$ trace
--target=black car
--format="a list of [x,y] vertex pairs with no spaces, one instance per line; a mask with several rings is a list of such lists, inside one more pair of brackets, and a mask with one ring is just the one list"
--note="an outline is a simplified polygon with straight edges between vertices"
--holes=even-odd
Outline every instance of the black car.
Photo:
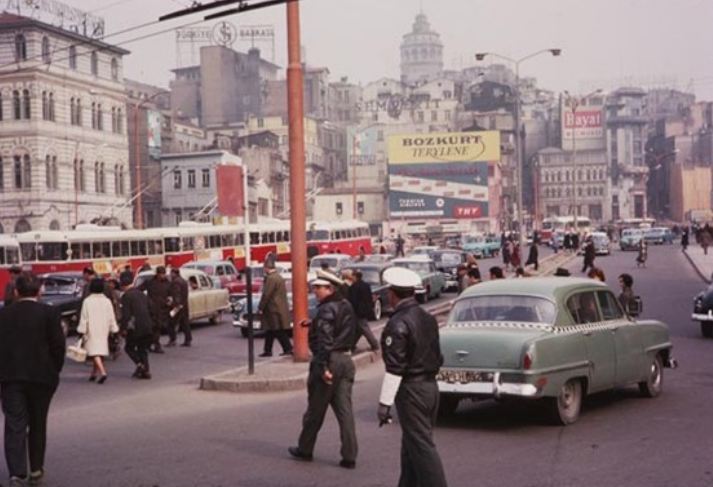
[[83,299],[83,292],[85,282],[81,272],[63,272],[59,273],[50,273],[41,275],[42,289],[39,300],[54,307],[59,310],[62,318],[62,327],[66,335],[75,332],[77,328]]
[[464,251],[453,249],[440,249],[431,252],[430,257],[435,263],[437,269],[444,274],[446,281],[444,291],[458,291],[458,282],[457,269],[460,264],[466,264],[468,253]]
[[362,274],[362,279],[370,285],[374,302],[374,315],[376,320],[380,320],[383,315],[393,311],[389,303],[387,291],[388,292],[389,286],[383,280],[383,271],[392,266],[389,264],[367,263],[355,263],[345,268],[354,271],[359,270]]
[[709,338],[713,338],[713,284],[705,290],[696,295],[694,299],[694,308],[691,320],[700,322],[701,332],[704,337]]

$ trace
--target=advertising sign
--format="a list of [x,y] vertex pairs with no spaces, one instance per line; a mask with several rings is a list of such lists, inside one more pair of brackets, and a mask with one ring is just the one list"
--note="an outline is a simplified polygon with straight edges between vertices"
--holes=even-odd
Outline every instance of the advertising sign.
[[605,147],[603,115],[603,105],[599,104],[592,104],[593,98],[589,98],[586,103],[579,106],[574,110],[566,103],[562,103],[562,110],[561,114],[562,126],[562,141],[564,150],[572,150],[575,142],[577,149],[600,149]]
[[221,215],[238,217],[244,215],[244,199],[243,190],[244,186],[243,177],[243,170],[242,166],[236,165],[227,165],[223,164],[217,166],[216,171],[218,209]]
[[390,136],[388,140],[389,174],[389,208],[391,218],[445,218],[468,219],[484,218],[489,216],[488,163],[500,161],[500,134],[496,131],[479,132],[412,134]]
[[161,130],[162,116],[159,111],[147,110],[147,140],[150,157],[159,158],[161,153]]
[[383,136],[383,128],[374,127],[360,128],[352,126],[347,128],[347,150],[349,165],[366,166],[371,166],[384,162],[384,158],[383,151],[379,151],[379,138]]

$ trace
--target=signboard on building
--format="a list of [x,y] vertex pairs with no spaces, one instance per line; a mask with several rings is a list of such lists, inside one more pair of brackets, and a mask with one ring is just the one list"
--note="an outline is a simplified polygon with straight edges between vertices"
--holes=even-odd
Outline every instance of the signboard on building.
[[371,127],[361,128],[352,126],[347,128],[347,150],[349,165],[364,166],[372,166],[384,162],[385,156],[383,152],[383,147],[380,151],[380,145],[383,145],[384,137],[384,127]]
[[500,133],[496,131],[476,132],[411,134],[390,136],[388,140],[389,175],[389,208],[391,218],[445,218],[468,219],[486,218],[489,214],[488,163],[500,161]]
[[244,204],[244,196],[243,191],[244,187],[243,174],[243,167],[235,164],[221,164],[216,167],[217,196],[219,213],[224,216],[233,217],[239,217],[243,216],[245,211]]
[[581,104],[574,109],[563,101],[561,110],[562,132],[562,148],[565,150],[572,150],[575,145],[577,149],[590,150],[605,148],[604,127],[602,97],[598,97],[585,100],[587,104]]
[[154,158],[160,158],[161,152],[161,134],[162,116],[161,112],[153,110],[147,110],[147,140],[149,155]]

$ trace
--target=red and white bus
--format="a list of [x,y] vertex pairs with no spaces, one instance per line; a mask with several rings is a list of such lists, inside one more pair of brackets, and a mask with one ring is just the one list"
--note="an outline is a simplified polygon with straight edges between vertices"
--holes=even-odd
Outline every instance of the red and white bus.
[[0,290],[4,290],[10,278],[9,269],[14,266],[19,266],[21,263],[19,245],[16,239],[9,236],[0,234]]
[[[36,273],[81,270],[86,267],[91,267],[98,273],[104,275],[118,272],[128,263],[134,271],[144,264],[178,267],[190,261],[232,259],[239,269],[245,268],[244,225],[185,224],[178,227],[139,230],[101,229],[101,227],[78,231],[48,231],[26,232],[17,236],[23,261]],[[367,224],[355,221],[334,223],[312,222],[308,224],[308,246],[313,254],[338,252],[349,255],[357,255],[361,246],[367,254],[371,252],[371,242]],[[278,221],[250,225],[249,233],[252,262],[263,262],[268,253],[273,253],[282,261],[288,261],[291,257],[289,222]]]

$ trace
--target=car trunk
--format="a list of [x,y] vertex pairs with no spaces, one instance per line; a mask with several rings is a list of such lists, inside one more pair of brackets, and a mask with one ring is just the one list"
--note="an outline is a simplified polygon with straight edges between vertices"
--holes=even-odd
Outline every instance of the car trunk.
[[525,345],[531,340],[549,332],[536,329],[522,329],[516,328],[512,325],[504,323],[500,325],[462,328],[456,327],[447,327],[442,329],[440,337],[441,348],[444,358],[444,367],[463,367],[485,369],[516,369],[521,367],[521,361]]

